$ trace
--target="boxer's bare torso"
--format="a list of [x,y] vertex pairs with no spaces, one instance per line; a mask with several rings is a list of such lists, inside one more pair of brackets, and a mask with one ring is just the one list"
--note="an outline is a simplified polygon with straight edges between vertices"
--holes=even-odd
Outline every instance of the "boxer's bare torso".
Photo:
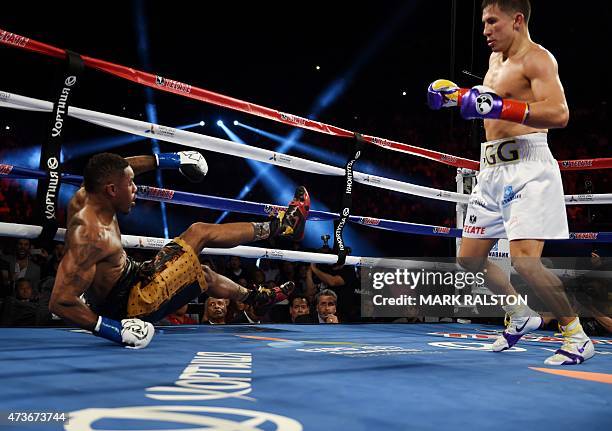
[[91,281],[88,291],[88,296],[95,300],[104,299],[120,277],[123,271],[126,261],[126,254],[121,243],[121,234],[115,214],[111,218],[102,216],[94,204],[88,203],[88,198],[86,190],[82,187],[70,201],[67,216],[67,222],[66,245],[68,250],[73,250],[81,259],[85,259],[89,256],[96,256],[101,258],[90,271],[84,274],[82,270],[75,268],[71,271],[70,264],[61,273],[63,277],[87,278],[81,281]]
[[[500,52],[492,52],[489,61],[489,68],[482,84],[493,89],[499,95],[504,98],[513,99],[532,103],[537,101],[531,83],[533,74],[534,62],[548,61],[556,63],[551,54],[542,47],[530,41],[525,41],[524,46],[511,56],[506,57]],[[539,132],[547,132],[547,129],[531,127],[523,124],[500,120],[484,120],[484,124],[487,140],[493,140]]]
[[121,235],[116,216],[117,210],[127,214],[135,204],[136,192],[133,169],[128,165],[121,177],[116,177],[116,183],[108,187],[113,187],[114,203],[104,192],[90,193],[83,188],[76,192],[69,204],[67,217],[66,252],[59,266],[50,302],[61,316],[87,329],[94,327],[98,316],[78,298],[86,291],[89,300],[95,303],[104,300],[122,274],[127,258],[121,243]]

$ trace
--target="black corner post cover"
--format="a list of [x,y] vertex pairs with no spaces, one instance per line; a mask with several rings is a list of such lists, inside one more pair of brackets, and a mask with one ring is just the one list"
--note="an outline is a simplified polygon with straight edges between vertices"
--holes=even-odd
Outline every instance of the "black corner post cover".
[[60,74],[61,80],[56,83],[54,106],[50,119],[46,140],[42,144],[39,169],[46,172],[46,177],[38,180],[37,197],[37,221],[43,228],[39,238],[43,244],[49,244],[54,238],[58,229],[57,212],[57,206],[60,187],[61,170],[60,157],[63,138],[66,132],[66,122],[68,110],[73,94],[79,82],[79,78],[84,67],[82,58],[77,54],[71,51],[67,51],[67,59],[65,71]]

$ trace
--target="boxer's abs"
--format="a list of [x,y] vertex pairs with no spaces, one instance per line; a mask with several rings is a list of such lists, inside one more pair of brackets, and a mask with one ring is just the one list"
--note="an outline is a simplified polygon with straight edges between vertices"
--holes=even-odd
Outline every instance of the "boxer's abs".
[[498,120],[485,120],[484,125],[486,136],[486,141],[490,141],[535,133],[547,133],[548,129],[539,129],[519,124]]

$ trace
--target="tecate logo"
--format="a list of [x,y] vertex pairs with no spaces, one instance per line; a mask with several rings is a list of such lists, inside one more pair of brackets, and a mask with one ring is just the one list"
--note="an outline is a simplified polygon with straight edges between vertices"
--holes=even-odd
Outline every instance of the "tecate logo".
[[2,30],[0,33],[0,41],[9,44],[17,46],[22,47],[26,46],[30,39],[22,36]]
[[570,239],[585,240],[594,240],[598,238],[598,233],[596,232],[580,232],[576,233],[570,233]]
[[580,160],[564,161],[562,162],[562,166],[566,168],[571,167],[589,167],[593,166],[593,160],[591,159],[587,159],[585,160]]
[[448,227],[435,227],[433,230],[434,233],[446,234],[450,233],[450,228]]
[[381,219],[364,217],[360,219],[361,224],[367,225],[371,225],[373,226],[378,225],[380,224],[380,220]]

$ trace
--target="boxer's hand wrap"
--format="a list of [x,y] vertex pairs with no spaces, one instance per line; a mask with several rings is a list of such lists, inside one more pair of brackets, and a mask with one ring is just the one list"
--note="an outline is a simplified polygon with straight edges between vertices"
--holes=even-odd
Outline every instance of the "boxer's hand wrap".
[[529,105],[524,102],[508,99],[504,99],[498,95],[490,88],[483,86],[476,86],[471,89],[462,97],[460,110],[461,114],[464,119],[499,119],[523,124],[527,119],[529,111]]
[[120,322],[105,317],[99,316],[93,335],[99,336],[123,345],[127,348],[136,349],[140,349],[146,347],[150,342],[154,335],[155,331],[152,324],[135,318],[129,319],[124,319]]
[[156,154],[157,167],[161,169],[178,169],[189,181],[197,183],[202,181],[208,172],[208,166],[203,156],[198,151],[182,151],[177,153],[164,153]]
[[431,109],[437,110],[444,108],[457,106],[461,104],[461,98],[469,89],[460,88],[458,85],[451,81],[443,79],[439,79],[429,84],[427,97],[428,105]]

